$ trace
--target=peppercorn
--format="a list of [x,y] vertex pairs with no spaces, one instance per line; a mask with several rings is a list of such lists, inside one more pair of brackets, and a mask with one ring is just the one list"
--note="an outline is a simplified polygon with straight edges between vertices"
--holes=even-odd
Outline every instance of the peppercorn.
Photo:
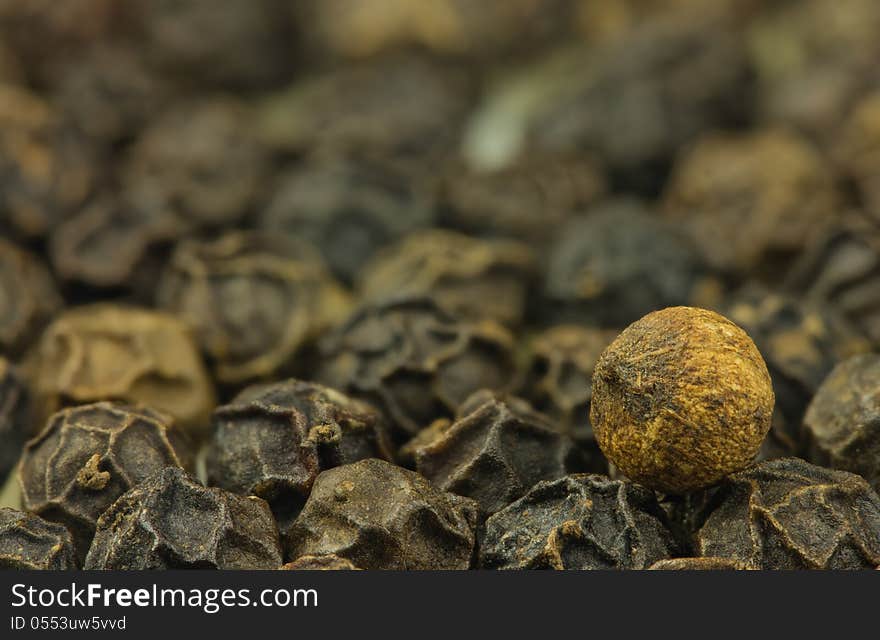
[[369,459],[325,471],[319,475],[303,510],[290,531],[284,549],[290,558],[311,555],[333,554],[351,561],[355,566],[365,569],[427,570],[468,569],[473,551],[478,506],[470,499],[436,489],[418,474],[377,459]]
[[56,414],[38,436],[27,443],[19,465],[18,475],[24,509],[64,525],[71,531],[79,560],[83,560],[91,542],[99,516],[122,494],[166,466],[191,466],[192,457],[186,442],[174,428],[169,417],[152,409],[115,403],[103,402],[66,409]]
[[836,191],[832,170],[807,140],[785,130],[769,129],[746,134],[710,134],[703,137],[678,161],[665,193],[665,207],[668,219],[681,224],[713,267],[735,275],[763,269],[769,278],[775,277],[819,230],[835,216],[840,197]]
[[789,295],[772,293],[760,286],[749,285],[730,298],[723,309],[724,313],[748,332],[766,359],[773,384],[776,402],[771,431],[762,448],[762,457],[803,455],[804,445],[801,429],[804,411],[822,381],[838,361],[851,355],[866,351],[870,348],[870,344],[837,315],[833,307],[816,305],[807,300],[800,300]]
[[214,406],[214,391],[191,337],[182,323],[168,314],[110,304],[99,304],[71,309],[64,312],[46,329],[33,355],[33,387],[39,408],[45,417],[63,406],[110,398],[145,404],[170,414],[182,427],[195,436],[199,436],[207,429],[210,413]]
[[859,476],[846,472],[821,468],[795,458],[781,458],[767,461],[724,479],[710,502],[712,506],[695,538],[697,555],[730,559],[758,569],[869,569],[880,565],[880,496]]
[[876,489],[880,490],[880,394],[880,356],[873,354],[863,354],[852,357],[837,365],[817,390],[804,416],[804,423],[810,460],[823,466],[844,470],[859,474]]
[[285,564],[280,568],[283,570],[329,570],[333,571],[348,570],[360,570],[351,561],[332,554],[327,554],[323,555],[304,555],[291,562]]
[[540,315],[554,322],[570,322],[614,328],[624,326],[657,308],[689,303],[711,277],[691,244],[673,228],[648,212],[641,204],[631,200],[615,200],[598,206],[583,216],[572,218],[559,229],[547,266],[544,293],[548,301]]
[[420,177],[409,168],[386,159],[341,157],[334,155],[311,158],[306,164],[286,171],[277,179],[274,194],[257,218],[257,227],[266,234],[281,235],[307,241],[319,249],[336,276],[346,283],[353,283],[368,260],[378,249],[405,236],[409,232],[429,225],[433,220],[431,192]]
[[379,302],[401,296],[428,296],[455,317],[470,320],[491,319],[507,326],[518,326],[523,322],[531,285],[536,279],[537,273],[534,255],[527,245],[514,241],[483,241],[455,232],[437,229],[411,233],[398,243],[380,251],[366,266],[360,278],[359,287],[362,300]]
[[589,417],[589,410],[592,393],[592,378],[595,366],[601,354],[616,336],[617,332],[573,325],[559,325],[546,330],[533,338],[528,349],[528,362],[525,367],[525,374],[519,386],[520,392],[537,410],[547,415],[557,429],[571,437],[588,458],[588,469],[598,473],[607,472],[607,464],[598,447]]
[[31,429],[31,410],[29,393],[17,371],[5,357],[0,356],[0,443],[0,484],[6,478],[20,457],[25,442]]
[[718,570],[722,571],[741,570],[746,570],[750,568],[745,564],[731,559],[710,557],[688,557],[686,558],[676,558],[660,560],[656,562],[647,569],[652,570],[671,571]]
[[85,570],[202,569],[248,569],[273,570],[281,567],[282,559],[277,530],[268,505],[256,496],[244,497],[215,488],[205,488],[179,467],[166,467],[124,494],[98,518],[95,536],[84,565]]
[[557,479],[572,471],[581,471],[583,463],[577,455],[569,438],[553,429],[546,417],[536,413],[528,403],[518,398],[481,391],[468,398],[459,410],[461,417],[431,440],[416,448],[414,454],[416,470],[438,488],[474,499],[479,505],[482,520],[523,496],[537,481]]
[[13,569],[24,570],[71,570],[77,568],[70,534],[64,526],[47,521],[35,515],[8,508],[0,508],[0,569],[7,570]]
[[35,255],[0,238],[0,349],[4,354],[18,355],[24,352],[38,336],[40,332],[62,306],[62,300],[56,289],[54,281],[46,268]]
[[657,561],[669,557],[677,551],[677,545],[666,525],[665,517],[652,492],[632,483],[610,479],[604,476],[577,474],[538,483],[523,497],[489,518],[480,552],[481,567],[488,569],[554,569],[558,570],[645,569]]
[[674,307],[651,313],[626,328],[604,352],[595,367],[590,417],[600,449],[627,477],[648,487],[668,493],[681,493],[714,484],[726,475],[741,470],[753,461],[770,426],[775,399],[768,370],[756,346],[742,329],[716,312],[688,307]]
[[348,397],[332,389],[308,382],[289,380],[284,382],[250,387],[241,392],[231,403],[216,409],[213,418],[214,429],[207,455],[207,475],[209,484],[243,495],[255,495],[267,501],[273,510],[283,538],[308,497],[315,479],[322,470],[368,458],[392,459],[386,424],[376,410],[364,403]]
[[834,150],[835,159],[842,169],[845,176],[849,177],[855,183],[864,207],[869,211],[880,212],[880,180],[877,175],[880,167],[877,150],[880,139],[880,92],[875,91],[862,99],[857,103],[843,125],[840,134],[840,138]]
[[175,314],[191,326],[203,350],[213,361],[217,380],[228,384],[268,377],[290,363],[298,351],[332,325],[341,323],[348,315],[348,296],[326,271],[318,256],[309,248],[265,235],[233,232],[210,241],[189,240],[180,242],[166,268],[158,288],[157,299],[159,306]]
[[322,341],[315,377],[320,382],[371,403],[384,413],[398,436],[411,436],[440,416],[452,417],[463,400],[479,389],[505,390],[511,386],[515,375],[512,354],[512,337],[504,328],[490,321],[475,323],[460,321],[438,307],[434,300],[417,298],[394,301],[364,307],[345,324]]
[[264,176],[266,160],[264,149],[256,140],[248,127],[247,111],[237,101],[217,99],[180,105],[161,114],[142,132],[129,151],[122,172],[122,182],[125,190],[134,203],[145,208],[160,206],[171,209],[190,225],[220,225],[238,222],[254,203]]

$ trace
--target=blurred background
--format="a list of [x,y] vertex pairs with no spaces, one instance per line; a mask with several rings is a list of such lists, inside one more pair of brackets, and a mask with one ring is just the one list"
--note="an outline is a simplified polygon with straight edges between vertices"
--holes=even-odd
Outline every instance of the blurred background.
[[[517,369],[512,389],[586,440],[591,366],[615,332],[653,309],[685,303],[718,309],[746,328],[764,353],[777,391],[777,414],[764,456],[797,452],[802,415],[816,388],[835,363],[880,342],[880,3],[872,0],[87,0],[0,0],[0,346],[7,359],[25,368],[42,331],[66,307],[107,300],[172,312],[192,324],[222,401],[248,383],[289,374],[312,377],[316,341],[364,304],[403,295],[429,295],[457,318],[498,323],[512,335]],[[279,288],[246,258],[256,254],[312,267]],[[206,273],[234,273],[214,291],[211,315],[192,309],[193,283]],[[309,326],[279,352],[278,319],[294,316]]]

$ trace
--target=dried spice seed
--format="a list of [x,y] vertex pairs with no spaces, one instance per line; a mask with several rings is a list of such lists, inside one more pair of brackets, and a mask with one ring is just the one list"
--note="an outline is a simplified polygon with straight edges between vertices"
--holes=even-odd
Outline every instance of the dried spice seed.
[[0,482],[9,475],[19,458],[31,429],[31,410],[29,393],[17,371],[5,357],[0,356],[0,444]]
[[390,161],[360,158],[356,159],[334,156],[311,158],[307,163],[282,174],[277,180],[274,194],[257,218],[258,228],[268,234],[285,236],[307,241],[319,249],[333,272],[346,283],[351,283],[357,278],[368,259],[382,247],[403,237],[409,232],[430,225],[433,220],[432,195],[419,177],[411,175],[412,171]]
[[286,564],[281,567],[282,570],[329,570],[333,571],[348,570],[360,570],[352,562],[345,558],[340,557],[333,554],[327,554],[323,555],[304,555],[292,562]]
[[627,477],[646,486],[667,493],[682,493],[714,484],[728,474],[739,471],[753,461],[770,426],[775,397],[767,367],[754,343],[742,329],[716,312],[688,307],[675,307],[649,314],[629,327],[605,350],[595,368],[590,418],[601,450]]
[[166,466],[191,466],[191,455],[188,445],[174,428],[169,417],[149,408],[103,402],[64,410],[52,417],[44,430],[26,445],[19,467],[19,479],[24,509],[64,525],[73,533],[78,559],[83,560],[91,542],[99,516],[120,496]]
[[71,570],[77,567],[70,533],[64,526],[44,520],[38,516],[8,508],[0,508],[0,569],[7,570],[13,569],[22,570]]
[[830,167],[807,140],[785,130],[767,130],[746,134],[711,134],[704,137],[680,158],[666,191],[665,204],[668,219],[682,224],[711,266],[732,273],[743,273],[764,267],[771,276],[787,263],[820,228],[835,218],[839,199]]
[[814,305],[787,295],[772,293],[759,286],[747,286],[730,299],[723,312],[747,331],[756,343],[766,360],[773,384],[776,400],[772,429],[761,450],[764,457],[802,454],[804,446],[801,429],[804,411],[822,381],[837,362],[851,355],[869,350],[870,344],[836,315],[832,307]]
[[763,462],[724,480],[711,500],[713,505],[696,535],[695,544],[699,555],[731,559],[758,569],[870,569],[880,564],[880,496],[860,477],[847,472],[825,469],[795,458],[783,458]]
[[512,337],[503,327],[489,321],[474,323],[462,322],[449,315],[429,299],[407,299],[364,307],[342,327],[322,342],[319,363],[315,373],[316,380],[371,403],[383,412],[399,435],[413,435],[439,417],[454,415],[461,403],[474,392],[481,389],[505,390],[513,383]]
[[281,567],[282,559],[277,530],[268,505],[259,498],[241,496],[214,488],[205,488],[180,468],[167,467],[120,497],[98,520],[94,541],[85,560],[84,568],[88,570],[201,569],[250,569],[273,570]]
[[295,379],[283,382],[251,387],[243,391],[230,403],[215,410],[213,418],[214,430],[207,456],[208,483],[239,494],[257,496],[269,502],[284,537],[306,499],[318,474],[329,468],[369,458],[392,459],[385,422],[375,409],[329,388]]
[[341,323],[348,315],[349,301],[346,293],[325,270],[319,257],[309,248],[266,235],[234,232],[209,241],[192,240],[179,243],[165,271],[157,295],[158,305],[175,314],[191,326],[203,350],[214,362],[217,380],[224,383],[235,383],[270,376],[289,363],[299,350],[332,325]]
[[733,560],[725,558],[705,557],[688,557],[686,558],[677,558],[660,560],[647,568],[650,570],[673,571],[691,571],[698,570],[721,571],[746,570],[749,568],[746,564]]
[[651,311],[664,307],[690,303],[709,277],[707,270],[694,247],[671,226],[651,214],[639,203],[629,200],[616,200],[597,207],[583,216],[573,218],[562,226],[553,245],[546,272],[544,291],[548,304],[541,315],[555,322],[573,322],[614,328],[625,326]]
[[535,258],[528,245],[513,241],[483,241],[455,232],[435,229],[411,233],[400,242],[381,251],[368,263],[360,277],[359,289],[363,300],[377,302],[407,296],[424,296],[432,298],[444,309],[456,317],[469,320],[491,319],[507,326],[518,326],[523,322],[530,289],[537,276]]
[[295,558],[305,555],[335,554],[364,569],[427,570],[468,569],[474,548],[477,506],[473,500],[435,489],[422,476],[380,460],[370,459],[328,470],[318,476],[306,505],[290,531],[285,543],[287,556]]
[[583,470],[570,438],[554,430],[545,416],[537,413],[523,400],[482,391],[471,396],[460,408],[460,417],[432,440],[414,449],[415,469],[440,489],[477,500],[483,519],[500,510],[523,495],[538,481],[558,479],[570,472]]
[[665,523],[665,517],[652,492],[634,484],[597,475],[572,475],[555,481],[538,483],[522,498],[487,520],[485,538],[481,546],[481,567],[488,569],[553,569],[560,570],[645,569],[657,561],[672,556],[678,548]]
[[46,268],[35,255],[0,238],[0,350],[5,354],[15,355],[24,352],[61,307],[63,303],[51,276]]
[[153,407],[169,414],[186,430],[197,436],[205,431],[214,405],[214,391],[192,339],[182,323],[168,314],[110,304],[101,304],[66,310],[46,329],[33,356],[33,386],[40,409],[46,417],[63,406],[106,399],[124,400]]
[[859,474],[876,489],[880,491],[880,356],[873,354],[865,354],[852,357],[837,365],[817,390],[804,416],[804,428],[808,444],[807,449],[811,461],[818,464]]

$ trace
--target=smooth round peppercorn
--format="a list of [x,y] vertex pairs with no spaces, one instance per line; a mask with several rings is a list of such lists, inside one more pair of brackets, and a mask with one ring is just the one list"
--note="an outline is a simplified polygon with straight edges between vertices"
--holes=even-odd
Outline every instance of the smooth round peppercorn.
[[673,307],[651,313],[629,326],[604,352],[595,368],[590,416],[599,445],[605,455],[628,477],[650,488],[667,493],[682,493],[711,485],[727,475],[745,468],[755,457],[769,428],[775,399],[767,367],[754,343],[741,328],[715,312],[689,307]]

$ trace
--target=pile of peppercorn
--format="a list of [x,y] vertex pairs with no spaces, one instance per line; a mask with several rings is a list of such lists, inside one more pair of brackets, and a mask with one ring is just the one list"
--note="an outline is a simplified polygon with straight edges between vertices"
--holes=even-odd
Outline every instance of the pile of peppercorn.
[[0,0],[0,478],[9,478],[0,500],[0,568],[85,569],[217,568],[222,569],[858,569],[880,567],[880,69],[880,5],[874,0],[523,0],[400,2],[396,0]]

